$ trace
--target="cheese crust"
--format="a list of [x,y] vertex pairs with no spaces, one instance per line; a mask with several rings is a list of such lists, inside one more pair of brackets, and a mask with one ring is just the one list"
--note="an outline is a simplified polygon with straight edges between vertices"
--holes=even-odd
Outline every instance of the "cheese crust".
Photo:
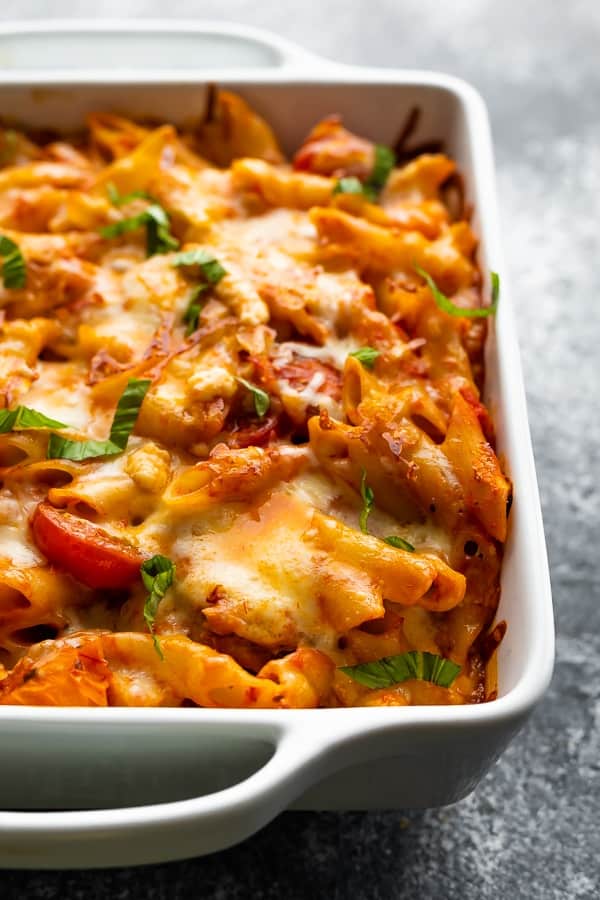
[[[512,489],[494,451],[494,425],[480,398],[487,319],[453,315],[441,309],[417,269],[425,269],[456,308],[480,309],[486,292],[475,259],[477,240],[467,220],[449,212],[443,186],[455,174],[454,162],[442,154],[422,155],[391,171],[379,193],[355,190],[372,172],[378,148],[368,139],[350,134],[334,116],[318,124],[289,163],[268,124],[235,95],[220,92],[211,118],[181,132],[167,124],[154,129],[104,112],[90,117],[85,135],[40,145],[12,128],[0,131],[0,233],[18,246],[27,269],[22,286],[0,285],[0,412],[26,406],[67,426],[14,428],[0,434],[0,704],[291,707],[476,703],[494,698],[494,652],[504,627],[491,628],[499,600],[499,575]],[[364,685],[341,669],[416,650],[451,659],[461,670],[449,688],[416,678],[379,690]],[[139,378],[151,381],[125,449],[89,459],[48,458],[49,432],[74,441],[107,439],[117,404],[128,382]],[[143,614],[148,595],[139,573],[140,563],[158,554],[173,561],[174,579],[157,606],[152,635]],[[171,242],[148,256],[150,203],[165,213]],[[225,273],[211,281],[201,264],[181,263],[180,253],[217,261]],[[118,222],[135,219],[139,224],[119,231]]]

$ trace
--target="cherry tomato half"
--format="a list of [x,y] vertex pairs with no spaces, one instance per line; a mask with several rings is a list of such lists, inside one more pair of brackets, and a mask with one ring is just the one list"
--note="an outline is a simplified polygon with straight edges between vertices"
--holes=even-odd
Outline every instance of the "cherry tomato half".
[[33,536],[38,547],[50,562],[89,587],[99,589],[116,589],[129,587],[140,575],[140,568],[143,558],[136,548],[123,541],[113,537],[96,525],[67,512],[61,511],[42,501],[37,507],[31,521]]

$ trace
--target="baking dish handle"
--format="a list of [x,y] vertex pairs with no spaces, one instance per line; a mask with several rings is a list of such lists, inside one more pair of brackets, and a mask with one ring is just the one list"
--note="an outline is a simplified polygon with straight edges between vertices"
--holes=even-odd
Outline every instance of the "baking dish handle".
[[162,20],[64,20],[63,19],[0,23],[0,51],[3,77],[9,81],[39,80],[41,72],[59,82],[102,77],[104,81],[120,80],[126,75],[141,75],[154,81],[169,77],[187,76],[201,70],[204,75],[213,71],[233,70],[242,72],[276,70],[278,76],[309,75],[345,67],[341,64],[325,59],[278,35],[262,29],[227,22]]
[[226,848],[246,838],[262,827],[282,811],[321,775],[323,757],[331,752],[331,742],[301,719],[299,723],[276,734],[269,728],[266,739],[275,743],[273,754],[266,764],[242,781],[215,793],[183,800],[143,806],[75,811],[0,811],[0,867],[78,868],[143,864],[198,856]]

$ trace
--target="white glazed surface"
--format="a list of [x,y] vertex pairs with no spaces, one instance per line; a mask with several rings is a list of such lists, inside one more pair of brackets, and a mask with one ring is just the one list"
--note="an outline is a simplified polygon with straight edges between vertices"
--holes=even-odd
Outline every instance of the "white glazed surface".
[[[499,450],[507,462],[516,495],[504,565],[499,616],[510,624],[499,658],[499,700],[480,706],[258,712],[244,710],[84,709],[0,708],[0,807],[11,811],[0,812],[0,865],[67,867],[131,864],[179,858],[215,851],[243,839],[292,803],[299,808],[364,808],[440,805],[466,796],[508,743],[545,690],[552,672],[554,635],[546,553],[508,285],[499,242],[492,155],[487,114],[478,93],[457,79],[431,73],[349,68],[320,60],[270,35],[240,26],[145,23],[137,57],[138,74],[115,67],[110,73],[77,68],[88,58],[94,64],[92,28],[118,35],[122,23],[92,25],[52,23],[54,38],[45,45],[60,51],[63,69],[48,55],[41,70],[26,70],[27,55],[15,42],[37,40],[24,28],[0,28],[0,65],[21,61],[21,69],[4,72],[0,95],[3,112],[34,125],[77,126],[88,109],[110,107],[179,121],[200,109],[206,80],[227,82],[243,92],[272,123],[289,149],[323,113],[341,111],[349,126],[383,142],[391,142],[407,109],[416,103],[423,108],[423,137],[443,137],[467,178],[468,190],[476,209],[475,227],[481,238],[480,262],[483,270],[496,269],[502,277],[501,303],[487,348],[486,398],[497,421]],[[178,70],[146,72],[146,40],[183,31],[189,46],[193,38],[220,49],[201,70],[188,69],[183,52]],[[57,812],[12,811],[40,809],[74,810]],[[397,116],[390,115],[391,101],[398,104]]]

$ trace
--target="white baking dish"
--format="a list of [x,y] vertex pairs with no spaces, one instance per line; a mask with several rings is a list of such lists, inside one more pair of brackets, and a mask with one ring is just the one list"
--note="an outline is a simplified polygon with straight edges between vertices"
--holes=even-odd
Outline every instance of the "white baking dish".
[[499,652],[499,700],[479,706],[269,711],[181,709],[73,709],[0,707],[0,809],[0,865],[7,867],[85,867],[155,862],[208,853],[243,840],[284,809],[360,809],[442,805],[466,796],[514,736],[544,692],[552,672],[554,638],[549,577],[519,358],[506,273],[501,253],[488,118],[481,98],[470,86],[453,78],[433,73],[352,68],[322,61],[275,37],[243,27],[193,23],[111,23],[7,25],[0,28],[0,114],[36,127],[71,128],[81,126],[83,114],[96,108],[180,122],[202,110],[208,80],[230,85],[266,116],[289,151],[321,116],[336,110],[350,128],[386,144],[392,142],[409,108],[418,104],[423,112],[418,139],[442,138],[465,175],[468,194],[475,206],[482,268],[498,270],[503,281],[500,307],[488,342],[486,396],[497,422],[499,450],[514,482],[515,496],[503,572],[500,617],[508,621],[508,632]]

